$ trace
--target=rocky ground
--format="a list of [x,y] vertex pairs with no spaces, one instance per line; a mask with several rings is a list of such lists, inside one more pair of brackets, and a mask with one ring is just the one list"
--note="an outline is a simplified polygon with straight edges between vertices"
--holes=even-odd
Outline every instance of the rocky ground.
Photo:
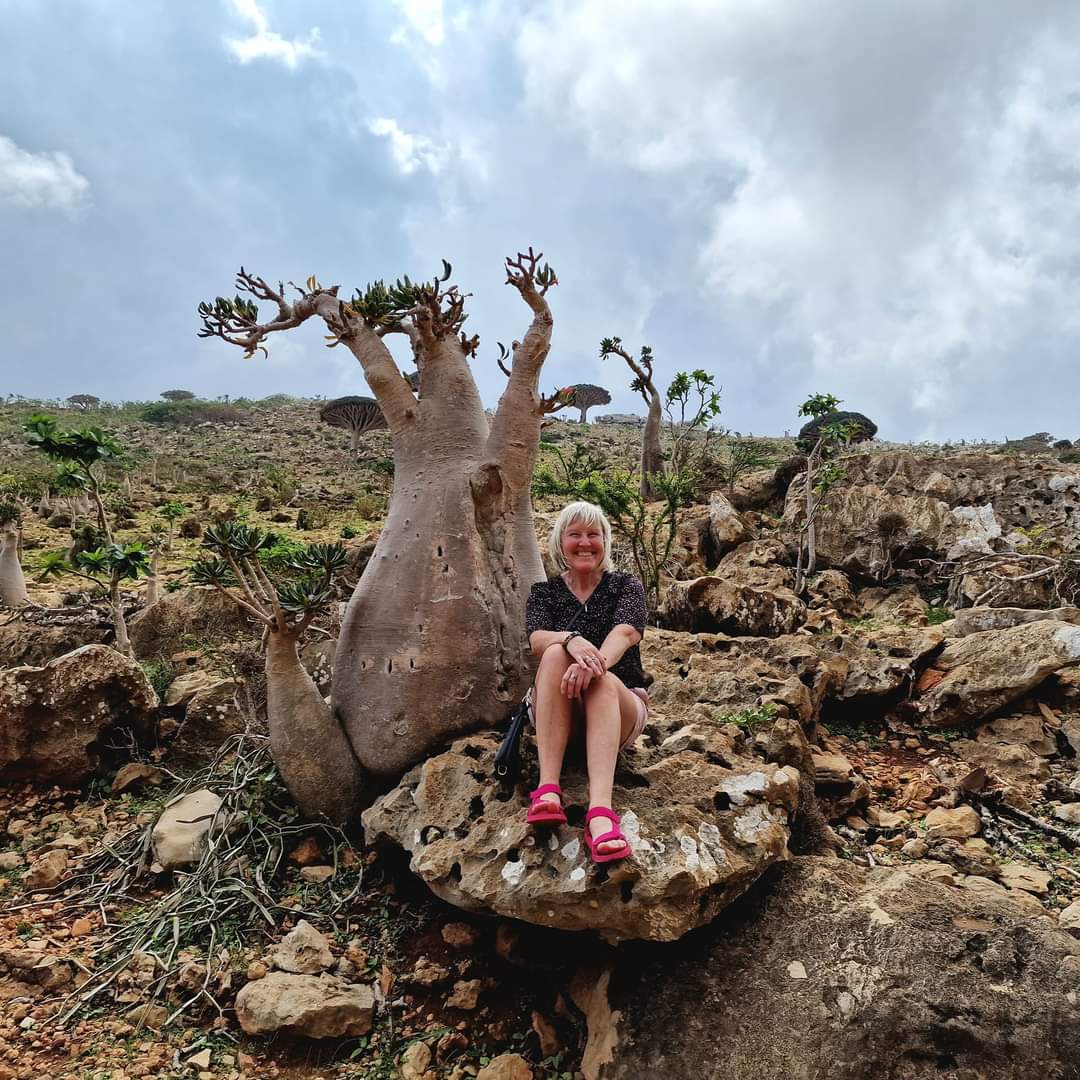
[[[209,591],[182,587],[139,615],[139,589],[131,589],[133,665],[108,648],[107,621],[92,615],[40,624],[0,617],[0,891],[0,1077],[279,1077],[534,1078],[740,1075],[873,1077],[1025,1076],[1006,1061],[1066,1080],[1080,1020],[1080,624],[1067,561],[1080,531],[1080,467],[1049,454],[871,446],[855,453],[819,532],[821,568],[797,595],[792,540],[801,496],[790,444],[770,442],[779,465],[749,474],[683,513],[670,582],[642,649],[654,707],[645,733],[621,760],[616,785],[636,858],[599,874],[587,865],[578,838],[583,790],[575,771],[567,779],[570,825],[539,835],[522,827],[525,783],[504,792],[488,779],[495,737],[481,732],[422,764],[364,813],[364,838],[303,827],[274,782],[260,731],[261,673],[254,633]],[[124,416],[112,424],[132,450],[130,494],[114,486],[125,539],[146,534],[164,502],[184,501],[192,534],[214,516],[240,512],[292,539],[345,539],[357,576],[377,530],[387,488],[385,435],[372,436],[361,463],[349,460],[343,433],[317,427],[310,403],[279,403],[209,427],[161,428]],[[557,472],[574,453],[622,466],[633,459],[635,427],[559,424],[547,431],[543,465]],[[72,540],[67,525],[28,515],[25,565]],[[17,438],[17,409],[0,414],[0,451],[25,478],[36,466]],[[305,650],[305,663],[325,688],[336,625],[331,617]],[[177,535],[163,575],[178,584],[200,540]],[[35,600],[60,607],[71,585],[32,585]],[[785,1037],[762,1040],[760,1016],[772,1014]]]

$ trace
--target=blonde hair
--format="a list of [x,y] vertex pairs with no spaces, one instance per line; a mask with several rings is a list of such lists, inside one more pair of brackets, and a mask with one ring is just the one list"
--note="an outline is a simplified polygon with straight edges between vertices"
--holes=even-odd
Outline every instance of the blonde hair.
[[549,538],[549,552],[554,563],[562,572],[568,569],[562,545],[563,535],[571,523],[578,521],[588,527],[598,527],[602,533],[604,552],[602,569],[609,571],[615,569],[611,557],[611,527],[607,518],[599,506],[586,501],[577,501],[567,505],[559,514]]

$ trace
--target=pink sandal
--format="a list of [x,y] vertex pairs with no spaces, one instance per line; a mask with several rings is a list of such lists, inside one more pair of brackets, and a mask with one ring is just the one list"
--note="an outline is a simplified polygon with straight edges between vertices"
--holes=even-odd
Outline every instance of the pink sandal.
[[[565,812],[561,806],[554,810],[542,808],[544,803],[542,796],[553,793],[562,798],[562,792],[559,784],[545,784],[530,793],[531,805],[527,815],[527,822],[531,824],[563,824],[568,821]],[[551,801],[547,799],[547,805],[551,807]]]
[[[601,806],[590,809],[584,818],[584,837],[594,863],[603,863],[620,860],[627,857],[631,854],[630,844],[621,832],[620,819],[610,808]],[[597,817],[608,818],[614,826],[611,830],[594,838],[589,829],[590,821]],[[623,843],[623,848],[604,852],[597,852],[596,848],[599,844],[616,841],[620,839]]]

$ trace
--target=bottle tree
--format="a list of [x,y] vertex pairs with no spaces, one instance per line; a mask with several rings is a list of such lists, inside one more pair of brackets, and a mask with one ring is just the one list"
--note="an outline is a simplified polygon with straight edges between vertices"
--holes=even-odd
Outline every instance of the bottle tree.
[[190,577],[197,584],[210,585],[227,594],[264,629],[267,688],[267,719],[272,757],[288,790],[303,814],[342,826],[359,810],[363,794],[363,773],[344,730],[338,722],[299,659],[299,645],[309,624],[332,603],[332,577],[346,565],[346,554],[339,544],[313,544],[274,571],[263,562],[276,537],[244,523],[230,522],[208,527],[203,543],[211,555],[193,564]]
[[[539,392],[539,376],[550,347],[553,320],[546,293],[558,282],[554,272],[533,249],[506,260],[507,281],[532,313],[528,329],[511,353],[508,382],[490,421],[468,364],[479,348],[479,337],[465,332],[466,295],[449,283],[450,265],[432,280],[373,281],[348,299],[312,278],[289,294],[241,268],[234,299],[219,297],[200,306],[201,334],[242,347],[246,356],[265,350],[270,339],[314,319],[325,324],[329,347],[344,347],[355,356],[389,426],[395,466],[390,506],[376,549],[349,603],[338,642],[333,677],[333,707],[365,769],[392,780],[457,735],[501,722],[530,682],[532,667],[524,630],[524,609],[530,586],[544,575],[533,523],[530,490],[543,416],[557,405]],[[423,395],[411,388],[385,342],[394,333],[408,339]]]

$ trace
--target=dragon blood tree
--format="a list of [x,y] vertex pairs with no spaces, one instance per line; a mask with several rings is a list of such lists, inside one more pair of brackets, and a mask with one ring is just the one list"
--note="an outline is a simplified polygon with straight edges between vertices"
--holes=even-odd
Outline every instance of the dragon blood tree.
[[308,817],[325,819],[341,827],[358,811],[363,793],[363,775],[346,734],[299,660],[299,642],[312,620],[332,603],[332,576],[343,568],[347,557],[339,544],[313,544],[280,571],[267,571],[260,554],[271,547],[275,538],[263,530],[234,521],[208,527],[202,543],[213,555],[192,565],[190,575],[195,584],[211,585],[225,593],[264,628],[266,646],[267,716],[271,753],[283,780],[301,812]]
[[330,426],[344,429],[350,431],[350,450],[355,453],[358,449],[360,437],[368,431],[387,428],[386,420],[377,402],[369,397],[352,395],[330,400],[319,409],[319,419]]
[[[253,354],[273,335],[318,317],[326,326],[331,347],[344,346],[356,357],[387,421],[392,440],[395,471],[389,512],[373,555],[349,603],[337,647],[333,677],[333,706],[364,768],[384,779],[394,779],[453,737],[501,721],[528,684],[532,668],[524,630],[524,606],[531,585],[544,576],[533,524],[530,489],[543,416],[561,404],[538,393],[539,373],[550,348],[552,317],[545,294],[557,281],[555,273],[531,250],[506,261],[507,283],[516,289],[533,315],[528,330],[512,351],[509,380],[490,423],[468,364],[480,341],[464,332],[465,296],[448,282],[451,267],[444,262],[442,275],[426,282],[373,282],[348,301],[310,277],[295,299],[241,268],[236,282],[243,296],[201,304],[202,336],[216,336]],[[390,333],[407,336],[423,386],[422,398],[408,385],[384,340]],[[256,301],[269,302],[275,308],[269,318],[261,318]]]
[[587,422],[587,410],[595,406],[606,405],[611,402],[611,394],[602,387],[591,384],[576,384],[564,389],[569,397],[569,405],[580,410],[580,422],[583,424]]

